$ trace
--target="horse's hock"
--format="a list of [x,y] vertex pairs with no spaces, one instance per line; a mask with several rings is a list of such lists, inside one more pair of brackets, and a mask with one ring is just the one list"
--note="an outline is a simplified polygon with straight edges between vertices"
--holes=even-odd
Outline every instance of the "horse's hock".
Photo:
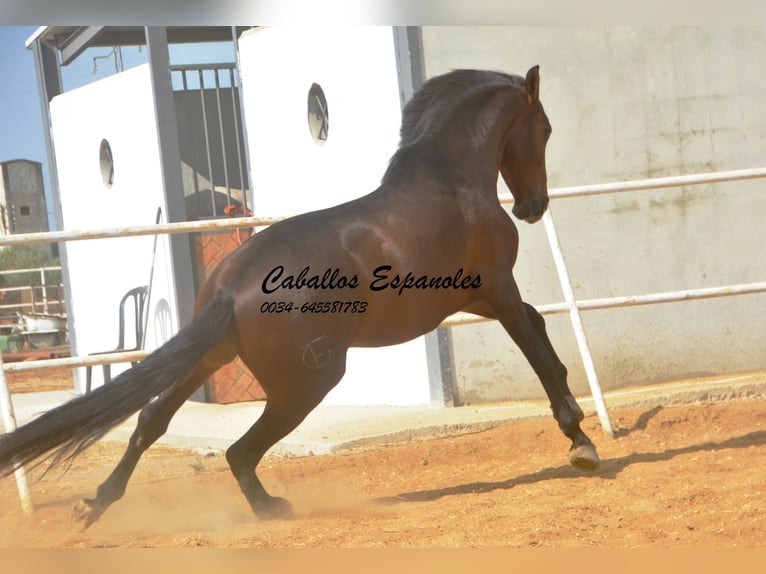
[[[253,400],[262,400],[266,398],[265,393],[258,382],[239,358],[219,369],[214,375],[209,378],[207,385],[207,395],[210,402],[223,404]],[[195,255],[197,284],[201,285],[218,265],[225,256],[240,245],[239,238],[244,236],[240,235],[235,231],[198,233],[193,235],[193,243]]]

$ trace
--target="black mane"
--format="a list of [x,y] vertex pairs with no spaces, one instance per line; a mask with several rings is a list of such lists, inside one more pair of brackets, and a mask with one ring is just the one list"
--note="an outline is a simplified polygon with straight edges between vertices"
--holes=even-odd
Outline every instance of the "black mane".
[[429,79],[413,96],[404,106],[402,114],[402,123],[400,131],[400,147],[411,142],[428,131],[428,127],[434,127],[434,122],[425,120],[431,120],[434,116],[439,117],[441,113],[451,108],[457,99],[463,97],[475,87],[495,83],[509,83],[515,85],[522,86],[526,83],[523,77],[502,72],[465,69],[459,69]]
[[525,86],[525,77],[501,72],[469,69],[458,69],[429,79],[412,97],[403,107],[399,148],[391,158],[387,169],[383,176],[384,181],[391,177],[406,159],[412,157],[411,149],[416,140],[437,131],[453,107],[475,89],[492,84],[509,84],[519,86]]

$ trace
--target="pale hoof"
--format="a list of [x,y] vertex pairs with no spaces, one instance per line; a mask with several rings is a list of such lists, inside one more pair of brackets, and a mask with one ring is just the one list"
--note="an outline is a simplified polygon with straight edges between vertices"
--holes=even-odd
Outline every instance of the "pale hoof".
[[601,462],[596,450],[592,444],[584,444],[570,449],[570,463],[575,467],[587,470],[594,470],[599,468]]

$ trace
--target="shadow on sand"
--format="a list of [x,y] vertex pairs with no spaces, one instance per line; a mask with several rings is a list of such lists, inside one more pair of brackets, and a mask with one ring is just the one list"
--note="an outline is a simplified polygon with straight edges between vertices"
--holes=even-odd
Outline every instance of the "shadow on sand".
[[[506,490],[519,486],[533,484],[544,481],[581,478],[585,472],[568,464],[522,475],[500,482],[476,482],[437,489],[401,493],[394,496],[377,498],[372,501],[379,504],[390,505],[411,502],[433,501],[449,496],[483,493],[499,490]],[[681,455],[699,452],[746,448],[766,445],[766,430],[753,432],[719,442],[708,442],[652,453],[634,453],[623,457],[603,460],[600,469],[587,474],[604,479],[615,479],[618,474],[631,465],[644,464],[667,461]],[[649,419],[656,414],[661,406],[643,414],[632,429],[615,434],[619,437],[627,435],[631,432],[645,427]]]

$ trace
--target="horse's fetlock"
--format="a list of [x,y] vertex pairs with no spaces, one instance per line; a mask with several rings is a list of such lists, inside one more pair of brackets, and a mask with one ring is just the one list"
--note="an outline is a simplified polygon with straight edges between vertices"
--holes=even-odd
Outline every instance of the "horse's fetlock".
[[579,430],[579,421],[576,415],[569,409],[561,409],[558,414],[554,412],[554,418],[557,420],[559,427],[566,436],[571,436],[575,431]]

